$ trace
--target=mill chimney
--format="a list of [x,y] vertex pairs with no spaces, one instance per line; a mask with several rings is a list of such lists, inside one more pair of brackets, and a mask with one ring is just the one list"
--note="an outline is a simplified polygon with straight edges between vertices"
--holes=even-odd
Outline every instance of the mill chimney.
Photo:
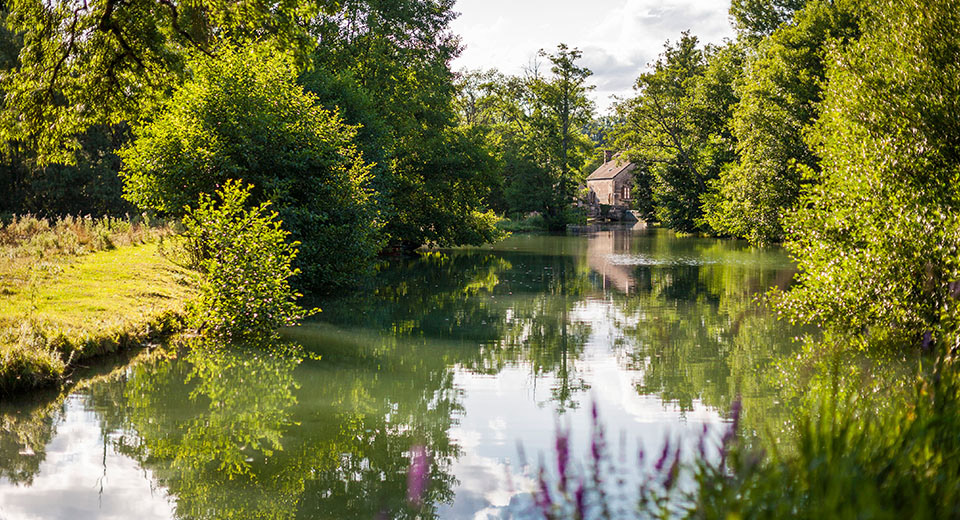
[[613,152],[610,150],[604,150],[604,163],[610,162],[611,161],[613,156]]

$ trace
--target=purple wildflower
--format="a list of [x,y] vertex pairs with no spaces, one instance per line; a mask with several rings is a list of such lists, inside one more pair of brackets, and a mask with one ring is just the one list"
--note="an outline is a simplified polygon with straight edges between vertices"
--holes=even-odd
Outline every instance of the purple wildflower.
[[740,397],[739,396],[731,403],[731,421],[729,429],[724,435],[722,439],[722,443],[725,449],[729,443],[733,441],[738,430],[742,406]]
[[702,430],[698,440],[698,453],[701,460],[706,460],[706,439],[708,432],[708,427],[705,422],[702,426]]
[[556,445],[557,459],[559,478],[559,484],[561,491],[566,492],[568,476],[569,452],[569,431],[558,428],[556,438]]
[[669,470],[665,481],[664,482],[664,488],[669,492],[676,480],[676,478],[679,472],[679,466],[681,454],[681,445],[678,443],[673,459],[673,461]]
[[547,479],[541,462],[538,476],[539,490],[534,495],[536,505],[547,518],[553,517],[551,513],[553,506]]
[[416,445],[411,448],[411,461],[408,470],[408,501],[415,506],[419,506],[422,502],[423,497],[430,471],[430,458],[424,445]]
[[585,493],[585,486],[583,480],[581,479],[574,494],[575,498],[576,515],[575,518],[582,519],[586,518]]
[[727,455],[737,434],[742,406],[740,396],[739,396],[731,403],[731,422],[730,427],[724,435],[721,441],[720,456],[720,466],[722,467],[725,463]]
[[655,464],[654,469],[656,473],[661,473],[666,462],[669,456],[671,449],[671,444],[670,439],[671,438],[667,437],[664,444],[663,449],[660,456]]

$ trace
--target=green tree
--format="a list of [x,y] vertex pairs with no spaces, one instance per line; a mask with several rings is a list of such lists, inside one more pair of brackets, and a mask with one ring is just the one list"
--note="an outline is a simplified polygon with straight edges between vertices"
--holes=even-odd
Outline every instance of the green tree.
[[842,45],[857,34],[858,19],[855,1],[812,1],[789,22],[760,42],[756,55],[749,62],[744,80],[738,90],[741,98],[735,108],[731,124],[739,153],[739,162],[721,172],[713,187],[715,193],[707,210],[707,219],[715,232],[746,238],[755,243],[783,240],[782,217],[797,204],[803,180],[801,172],[806,169],[819,169],[819,159],[804,141],[803,133],[818,114],[825,71],[825,52],[829,45]]
[[458,82],[458,95],[456,101],[460,125],[483,133],[485,142],[497,162],[497,175],[494,179],[489,202],[492,209],[515,216],[532,212],[544,212],[552,203],[554,196],[554,183],[549,172],[542,162],[537,160],[537,142],[532,138],[531,117],[534,101],[528,78],[516,76],[505,76],[494,70],[466,72],[462,74]]
[[293,60],[265,46],[220,49],[218,59],[203,58],[192,61],[193,78],[179,89],[155,111],[153,119],[144,121],[134,129],[135,140],[121,152],[126,197],[140,206],[178,215],[202,193],[212,193],[229,178],[254,184],[253,203],[272,200],[292,240],[302,243],[296,266],[302,271],[298,283],[310,289],[329,289],[350,283],[369,268],[380,246],[377,217],[368,186],[368,170],[354,144],[355,128],[343,124],[338,115],[318,105],[317,98],[297,85]]
[[345,75],[365,94],[384,125],[388,138],[380,143],[383,167],[373,169],[373,184],[389,204],[382,206],[383,232],[391,247],[413,249],[427,243],[448,245],[480,243],[497,239],[493,214],[485,212],[493,164],[482,142],[470,133],[455,129],[454,78],[448,63],[460,53],[459,41],[448,28],[455,15],[452,0],[375,2],[348,0],[339,4],[336,16],[318,17],[309,29],[321,43],[312,57],[315,67]]
[[6,93],[0,135],[4,142],[18,141],[37,151],[42,162],[53,160],[73,161],[72,152],[80,148],[79,137],[91,126],[99,124],[109,125],[138,118],[143,106],[159,99],[183,77],[185,61],[191,54],[213,54],[218,39],[226,37],[270,39],[283,48],[309,48],[310,42],[298,20],[317,14],[323,4],[290,0],[278,2],[205,0],[183,4],[161,0],[102,0],[78,3],[52,3],[39,0],[13,0],[6,4],[10,14],[6,20],[9,29],[22,37],[23,46],[17,67],[5,74],[0,85]]
[[554,200],[545,208],[552,227],[562,227],[566,225],[564,211],[572,204],[577,187],[581,181],[581,170],[588,156],[593,150],[592,144],[583,131],[592,120],[594,106],[586,95],[594,87],[586,83],[592,71],[577,64],[582,55],[581,51],[561,43],[553,54],[541,50],[540,54],[551,62],[551,77],[533,76],[529,86],[533,101],[533,108],[530,118],[531,139],[539,148],[536,157],[551,175],[554,188]]
[[804,191],[799,208],[787,222],[788,244],[800,267],[799,281],[782,302],[783,308],[796,319],[827,323],[855,333],[893,333],[899,339],[919,343],[926,332],[936,336],[957,326],[960,236],[960,122],[960,34],[960,4],[954,0],[907,0],[900,2],[877,0],[868,3],[862,38],[845,49],[833,47],[828,58],[823,110],[810,136],[810,143],[821,158],[821,173],[811,172],[813,183]]
[[703,203],[711,181],[718,176],[722,168],[735,159],[734,142],[730,134],[728,122],[737,98],[734,86],[742,71],[743,53],[738,45],[698,47],[698,38],[685,32],[676,44],[667,43],[664,51],[652,70],[639,76],[635,88],[636,96],[617,105],[617,109],[624,121],[617,134],[617,147],[627,150],[630,159],[646,166],[652,177],[651,184],[656,216],[667,227],[682,231],[705,231],[709,229],[703,219]]
[[458,83],[457,105],[461,125],[480,130],[499,164],[500,175],[491,200],[497,209],[514,215],[532,212],[544,213],[550,227],[563,228],[570,218],[569,210],[576,194],[576,188],[582,182],[584,165],[594,146],[585,131],[593,122],[593,104],[586,95],[593,87],[586,82],[592,72],[576,63],[581,58],[581,51],[560,44],[553,55],[541,50],[541,56],[549,59],[551,66],[549,75],[541,75],[538,65],[522,76],[505,76],[494,71],[465,73]]
[[771,34],[783,24],[791,20],[795,12],[803,8],[808,0],[732,0],[729,12],[731,21],[738,32],[752,39],[759,39]]

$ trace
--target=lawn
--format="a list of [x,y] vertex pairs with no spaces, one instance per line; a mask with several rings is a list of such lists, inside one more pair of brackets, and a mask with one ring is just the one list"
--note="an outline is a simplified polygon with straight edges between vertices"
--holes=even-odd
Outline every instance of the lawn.
[[56,383],[69,375],[70,368],[91,357],[151,340],[176,329],[185,304],[193,294],[190,271],[177,266],[160,254],[158,241],[126,245],[93,253],[20,256],[12,255],[0,259],[0,395],[27,388]]

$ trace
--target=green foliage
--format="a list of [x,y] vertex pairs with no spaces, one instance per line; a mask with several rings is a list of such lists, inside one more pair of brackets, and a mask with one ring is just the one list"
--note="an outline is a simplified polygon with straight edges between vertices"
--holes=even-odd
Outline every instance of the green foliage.
[[190,62],[194,77],[165,100],[152,118],[134,128],[135,141],[120,152],[124,165],[125,197],[141,206],[179,215],[185,206],[194,202],[200,194],[209,194],[231,177],[255,185],[254,201],[272,200],[292,239],[302,243],[297,266],[301,271],[300,285],[325,290],[349,284],[369,269],[380,244],[377,232],[379,223],[368,184],[368,169],[353,141],[357,129],[343,124],[338,115],[318,105],[318,99],[297,85],[293,58],[274,52],[270,46],[261,45],[244,48],[223,47],[217,60],[203,58]]
[[353,140],[366,163],[370,165],[370,177],[369,184],[373,191],[372,196],[377,207],[378,219],[385,222],[390,221],[395,215],[392,195],[395,188],[395,176],[390,155],[392,148],[390,126],[378,109],[372,95],[361,86],[351,70],[347,69],[332,73],[321,64],[301,74],[299,81],[303,86],[305,91],[316,96],[317,102],[330,111],[335,112],[347,124],[356,128],[356,134]]
[[592,143],[581,130],[591,122],[594,108],[586,94],[594,88],[586,82],[592,72],[576,63],[583,55],[578,48],[569,49],[565,44],[559,44],[554,55],[541,50],[540,55],[550,60],[552,78],[534,76],[528,86],[535,102],[532,108],[529,127],[531,132],[530,138],[540,147],[536,156],[538,160],[551,174],[554,187],[554,201],[546,208],[551,227],[562,228],[566,223],[563,213],[573,201],[577,186],[582,182],[581,171],[587,157],[593,150]]
[[50,3],[39,0],[14,0],[5,4],[11,14],[5,20],[12,32],[18,34],[23,43],[18,67],[5,75],[0,85],[6,94],[0,136],[4,141],[19,140],[38,150],[41,163],[49,160],[72,161],[72,152],[80,147],[77,137],[96,124],[108,125],[136,119],[145,103],[152,103],[183,77],[185,59],[192,53],[211,55],[218,38],[256,37],[276,41],[281,48],[310,48],[298,19],[317,12],[318,4],[286,0],[281,2],[204,0],[183,5],[152,0],[117,1],[111,0],[78,4]]
[[797,204],[803,181],[802,172],[809,169],[819,170],[819,158],[804,141],[803,134],[818,114],[825,69],[826,48],[831,45],[844,45],[845,41],[856,36],[858,25],[856,3],[851,1],[830,2],[812,1],[787,24],[759,43],[757,54],[747,64],[746,75],[738,89],[740,98],[730,122],[740,159],[723,170],[714,182],[706,217],[712,229],[719,233],[747,238],[756,244],[783,240],[782,217]]
[[960,514],[957,507],[960,490],[960,445],[956,434],[960,409],[960,389],[954,360],[949,357],[938,361],[934,379],[915,384],[915,393],[906,406],[877,409],[868,402],[825,396],[812,412],[803,414],[797,422],[797,438],[787,446],[782,446],[767,459],[748,449],[734,450],[727,469],[701,463],[699,470],[700,491],[694,494],[697,512],[690,515],[697,518],[781,518],[785,516],[804,518],[953,518]]
[[781,308],[794,319],[829,324],[847,332],[890,333],[919,345],[923,334],[943,334],[957,328],[957,283],[960,279],[960,197],[956,188],[960,175],[960,61],[960,6],[955,0],[888,2],[879,0],[869,3],[862,39],[844,49],[834,48],[830,54],[823,111],[810,135],[810,143],[821,158],[821,174],[811,173],[815,182],[804,193],[798,211],[787,221],[788,243],[800,267],[799,284],[781,299]]
[[540,213],[535,213],[528,216],[515,220],[502,220],[497,224],[499,228],[505,231],[514,232],[546,231],[549,228],[546,221]]
[[393,201],[396,211],[394,218],[386,225],[386,232],[406,249],[412,249],[428,243],[443,246],[466,245],[479,245],[497,240],[503,235],[495,226],[497,218],[492,210],[481,211],[485,195],[494,177],[496,163],[484,144],[482,135],[474,129],[449,128],[405,154],[405,167],[398,176]]
[[809,0],[732,0],[730,10],[730,18],[738,32],[752,39],[759,39],[772,33],[784,23],[790,21],[796,11],[801,10]]
[[197,207],[187,209],[183,218],[185,246],[202,274],[198,297],[189,310],[192,324],[205,335],[228,340],[261,340],[274,338],[280,327],[296,324],[306,313],[295,301],[300,295],[291,288],[289,280],[299,272],[292,266],[299,242],[287,242],[289,233],[281,229],[276,213],[267,213],[269,201],[248,209],[244,207],[251,194],[252,186],[245,187],[238,181],[228,180],[217,194],[217,200],[205,194],[200,195]]
[[448,64],[460,51],[459,41],[448,29],[455,16],[452,0],[405,1],[372,3],[364,0],[348,0],[339,5],[338,15],[317,19],[310,30],[323,43],[314,54],[314,65],[321,71],[335,71],[335,82],[347,85],[348,94],[337,94],[323,86],[324,80],[311,73],[306,76],[307,88],[319,92],[322,101],[340,104],[347,122],[365,125],[358,135],[366,160],[375,162],[370,183],[380,193],[382,230],[390,248],[412,249],[428,243],[445,245],[474,244],[496,240],[499,236],[490,223],[487,200],[495,166],[482,140],[472,132],[454,128],[453,77]]
[[127,132],[121,125],[112,128],[92,127],[78,139],[80,148],[74,152],[73,164],[54,163],[40,164],[32,154],[22,151],[0,156],[0,190],[9,195],[0,199],[0,213],[28,213],[52,217],[83,214],[120,216],[133,211],[135,207],[122,198],[122,183],[117,173],[120,168],[120,160],[115,153],[127,137]]
[[733,86],[742,73],[743,51],[735,44],[717,47],[698,48],[698,38],[685,32],[680,40],[672,45],[668,42],[653,71],[642,74],[635,85],[636,96],[619,104],[617,109],[624,121],[617,134],[616,143],[635,162],[647,166],[656,217],[667,227],[686,232],[707,230],[702,205],[711,180],[716,178],[723,167],[735,158],[733,141],[727,124],[738,96]]
[[551,63],[550,75],[541,75],[537,69],[522,77],[507,77],[493,71],[465,73],[459,83],[457,105],[462,125],[482,131],[488,147],[495,151],[500,177],[491,201],[496,209],[507,214],[538,212],[542,214],[551,228],[561,229],[570,223],[568,209],[574,201],[577,187],[583,180],[583,168],[594,146],[583,130],[593,123],[593,104],[586,95],[593,87],[586,83],[592,72],[576,63],[581,57],[580,50],[560,44],[554,54],[543,51],[539,54]]

